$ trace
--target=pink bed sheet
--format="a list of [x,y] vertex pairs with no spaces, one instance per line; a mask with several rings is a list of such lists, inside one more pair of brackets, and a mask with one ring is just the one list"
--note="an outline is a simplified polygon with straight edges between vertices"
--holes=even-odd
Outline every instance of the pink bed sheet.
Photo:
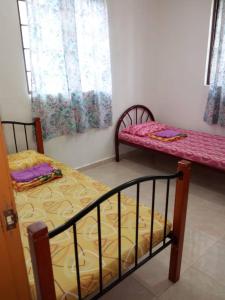
[[164,142],[157,140],[152,139],[147,136],[141,137],[134,135],[129,134],[123,131],[119,132],[119,140],[125,141],[137,145],[154,150],[173,155],[174,156],[189,160],[212,167],[223,170],[225,170],[225,136],[214,135],[202,132],[187,130],[180,129],[170,126],[166,126],[166,128],[179,131],[188,135],[186,138],[179,140],[171,142]]

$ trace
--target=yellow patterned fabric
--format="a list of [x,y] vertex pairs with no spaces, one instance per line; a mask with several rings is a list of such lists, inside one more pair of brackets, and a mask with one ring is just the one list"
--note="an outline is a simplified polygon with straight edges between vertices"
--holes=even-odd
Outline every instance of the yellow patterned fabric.
[[9,156],[8,162],[9,160],[9,166],[10,170],[16,171],[21,170],[32,167],[41,163],[50,163],[51,159],[44,155],[36,152],[37,151],[31,150],[27,150],[19,153],[11,154]]
[[[32,223],[40,220],[45,222],[50,230],[62,224],[67,220],[76,214],[90,203],[98,198],[106,192],[110,190],[110,188],[101,183],[94,180],[54,160],[47,158],[57,168],[61,169],[63,173],[63,177],[54,181],[21,193],[15,192],[16,203],[19,215],[19,221],[28,273],[33,296],[35,298],[33,277],[27,237],[27,226]],[[79,258],[81,282],[82,297],[99,290],[99,268],[97,218],[97,210],[91,212],[79,221],[77,225]],[[73,233],[71,229],[64,232],[51,240],[51,250],[55,280],[57,299],[66,299],[68,300],[77,299],[76,268],[74,253]],[[118,216],[117,197],[112,197],[101,205],[102,256],[103,272],[103,283],[107,284],[118,276]],[[122,195],[121,199],[122,269],[125,270],[134,263],[135,243],[136,213],[136,202],[129,197]],[[140,209],[138,245],[138,253],[139,257],[145,255],[149,250],[150,236],[150,225],[151,213],[150,209],[140,204]],[[164,223],[164,219],[159,213],[155,213],[154,224],[153,245],[157,245],[163,239]],[[171,223],[167,223],[167,234],[171,229]],[[17,158],[20,159],[20,153]],[[15,163],[15,155],[13,159]]]

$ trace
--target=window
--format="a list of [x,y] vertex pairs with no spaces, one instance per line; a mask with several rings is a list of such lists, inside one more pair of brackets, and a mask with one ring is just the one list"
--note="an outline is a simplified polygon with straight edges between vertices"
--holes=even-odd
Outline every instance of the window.
[[83,132],[89,128],[106,128],[112,125],[112,107],[111,103],[112,97],[111,69],[107,3],[106,0],[71,0],[67,1],[45,0],[17,0],[20,22],[22,42],[27,79],[28,89],[32,93],[31,106],[33,116],[41,118],[43,126],[43,135],[46,140],[65,134],[70,135],[76,132]]
[[212,20],[211,31],[210,38],[209,55],[208,64],[207,73],[206,84],[209,85],[210,85],[211,68],[213,55],[213,51],[215,39],[216,33],[217,22],[219,11],[219,4],[220,0],[213,0],[213,9]]
[[28,20],[27,11],[26,0],[17,0],[18,5],[19,19],[20,24],[21,34],[22,43],[24,60],[25,65],[27,84],[29,94],[31,91],[31,71],[30,52],[30,47],[29,43]]

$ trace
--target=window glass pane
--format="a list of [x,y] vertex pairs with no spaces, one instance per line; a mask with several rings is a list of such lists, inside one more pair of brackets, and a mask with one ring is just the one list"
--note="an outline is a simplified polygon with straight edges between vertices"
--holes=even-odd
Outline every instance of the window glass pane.
[[27,71],[31,71],[31,67],[30,54],[30,50],[29,49],[25,49],[24,51],[25,59],[26,69]]
[[28,25],[28,19],[27,12],[26,1],[18,1],[19,7],[19,11],[20,15],[21,23],[22,24]]
[[28,92],[31,93],[31,72],[27,72],[27,76],[28,86]]
[[30,48],[29,39],[29,33],[28,26],[21,26],[23,39],[24,48]]

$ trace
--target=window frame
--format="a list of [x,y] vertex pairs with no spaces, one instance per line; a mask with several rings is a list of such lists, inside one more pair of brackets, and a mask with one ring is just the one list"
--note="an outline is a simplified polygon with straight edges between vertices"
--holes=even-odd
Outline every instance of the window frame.
[[20,32],[22,48],[23,56],[24,66],[25,70],[26,80],[28,94],[31,94],[31,81],[29,85],[29,75],[27,74],[30,74],[30,79],[31,77],[31,70],[28,70],[26,58],[25,51],[30,49],[29,47],[25,47],[24,43],[23,30],[24,27],[28,27],[30,25],[22,23],[20,9],[19,4],[20,2],[24,2],[26,6],[26,0],[17,0],[18,17],[19,19]]
[[219,12],[219,8],[220,0],[213,0],[213,5],[212,20],[210,32],[210,41],[209,52],[209,56],[207,66],[207,71],[206,84],[209,85],[210,85],[211,67],[213,56],[213,50],[215,41],[217,24],[218,16]]

